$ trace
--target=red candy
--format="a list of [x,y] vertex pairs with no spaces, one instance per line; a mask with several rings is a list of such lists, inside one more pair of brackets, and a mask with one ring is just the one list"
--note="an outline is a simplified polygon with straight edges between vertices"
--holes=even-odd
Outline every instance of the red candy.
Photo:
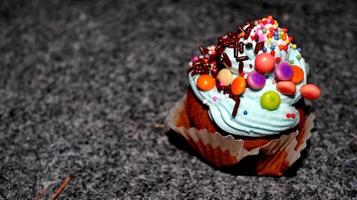
[[257,56],[256,55],[255,62],[255,67],[256,71],[257,71],[263,74],[271,72],[274,68],[275,64],[275,57],[268,53],[262,53]]
[[302,86],[300,90],[302,96],[307,99],[310,100],[315,100],[319,98],[321,94],[321,91],[320,90],[316,85],[312,84],[307,84],[303,86]]
[[294,95],[296,91],[296,85],[291,81],[281,81],[277,83],[277,90],[281,93],[285,95]]

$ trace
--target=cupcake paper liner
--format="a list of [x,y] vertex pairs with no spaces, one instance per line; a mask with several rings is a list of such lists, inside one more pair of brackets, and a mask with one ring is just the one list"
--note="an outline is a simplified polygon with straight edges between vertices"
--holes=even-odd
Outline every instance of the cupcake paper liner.
[[282,134],[280,138],[274,139],[262,146],[250,150],[244,149],[244,140],[240,139],[235,139],[233,136],[229,135],[224,136],[217,132],[213,133],[208,132],[206,129],[198,130],[194,127],[186,127],[180,124],[179,120],[188,119],[188,116],[186,110],[186,95],[176,103],[176,104],[169,112],[166,121],[169,127],[177,133],[185,138],[194,150],[195,150],[205,159],[215,167],[222,167],[235,165],[244,158],[248,156],[261,155],[259,160],[257,161],[256,172],[259,175],[264,175],[281,176],[289,166],[291,166],[300,156],[301,151],[306,148],[306,142],[311,136],[311,130],[314,126],[313,121],[315,117],[312,113],[307,116],[303,125],[297,130],[289,134]]

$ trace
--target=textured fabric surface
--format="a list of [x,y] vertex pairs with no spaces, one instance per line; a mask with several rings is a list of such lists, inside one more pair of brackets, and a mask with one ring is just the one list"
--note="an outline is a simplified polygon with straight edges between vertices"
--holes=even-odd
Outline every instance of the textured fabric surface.
[[[357,4],[353,1],[276,1],[240,1],[193,2],[189,0],[175,1],[68,1],[52,0],[36,1],[1,0],[0,8],[0,199],[43,199],[51,198],[63,179],[69,176],[74,177],[60,195],[61,199],[290,199],[356,199],[357,187],[357,137],[356,133],[357,103],[356,55],[357,49]],[[291,174],[282,178],[244,176],[233,172],[214,169],[196,156],[163,124],[167,112],[186,91],[188,85],[185,68],[191,56],[198,53],[198,46],[214,44],[217,36],[234,29],[245,21],[262,17],[270,14],[274,15],[282,26],[287,26],[303,51],[303,55],[310,64],[312,75],[308,81],[319,84],[323,92],[322,98],[314,103],[317,118],[309,149],[305,157]]]

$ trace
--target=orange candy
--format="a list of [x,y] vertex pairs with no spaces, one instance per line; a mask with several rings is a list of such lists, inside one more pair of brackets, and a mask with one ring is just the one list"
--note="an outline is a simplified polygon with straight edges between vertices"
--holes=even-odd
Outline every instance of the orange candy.
[[231,85],[231,90],[234,95],[240,95],[245,91],[246,87],[246,80],[242,77],[238,77],[234,79]]
[[212,76],[205,74],[201,75],[200,75],[197,80],[196,84],[199,89],[204,91],[208,91],[214,88],[216,83],[215,79]]
[[281,93],[287,95],[294,95],[296,91],[296,87],[295,83],[294,83],[291,81],[281,81],[277,83],[277,90]]
[[291,81],[295,83],[296,84],[297,84],[303,81],[304,77],[304,71],[299,67],[295,65],[293,65],[292,68],[293,72],[293,76]]
[[321,94],[321,91],[320,90],[316,85],[312,84],[307,84],[303,86],[302,86],[300,90],[302,96],[307,99],[310,100],[315,100],[319,98]]

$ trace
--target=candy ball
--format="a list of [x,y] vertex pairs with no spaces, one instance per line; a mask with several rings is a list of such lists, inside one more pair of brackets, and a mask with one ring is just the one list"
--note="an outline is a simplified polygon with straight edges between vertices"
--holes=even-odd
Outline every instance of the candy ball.
[[299,67],[295,65],[293,65],[292,68],[293,72],[293,76],[291,80],[293,82],[296,84],[298,84],[303,81],[304,77],[304,71]]
[[264,76],[264,75],[261,74],[255,71],[253,71],[249,73],[247,77],[247,83],[251,89],[259,90],[260,89],[264,87],[266,82],[266,80]]
[[293,71],[291,67],[288,63],[284,62],[283,62],[279,64],[275,67],[274,74],[275,72],[275,78],[278,80],[283,81],[287,81],[292,79],[293,75]]
[[246,87],[246,80],[242,77],[238,77],[234,79],[231,86],[231,92],[235,95],[240,95],[245,91]]
[[206,91],[213,89],[215,86],[215,80],[212,76],[204,74],[199,76],[196,83],[198,88],[201,90]]
[[224,69],[220,70],[217,76],[217,78],[219,81],[223,86],[227,86],[231,84],[232,82],[232,74],[230,70],[228,69]]
[[274,68],[275,64],[275,60],[274,56],[273,56],[269,53],[262,53],[258,55],[257,55],[255,59],[255,67],[256,71],[257,71],[263,74],[266,73],[271,72]]
[[305,84],[307,85],[302,86],[300,90],[302,96],[307,99],[310,100],[315,100],[319,98],[321,94],[320,88],[313,84]]
[[279,94],[276,92],[271,90],[266,92],[261,96],[260,103],[263,108],[270,111],[276,110],[279,106],[281,101]]
[[277,83],[277,90],[281,93],[285,95],[294,95],[296,91],[296,86],[294,82],[290,81],[281,81]]

